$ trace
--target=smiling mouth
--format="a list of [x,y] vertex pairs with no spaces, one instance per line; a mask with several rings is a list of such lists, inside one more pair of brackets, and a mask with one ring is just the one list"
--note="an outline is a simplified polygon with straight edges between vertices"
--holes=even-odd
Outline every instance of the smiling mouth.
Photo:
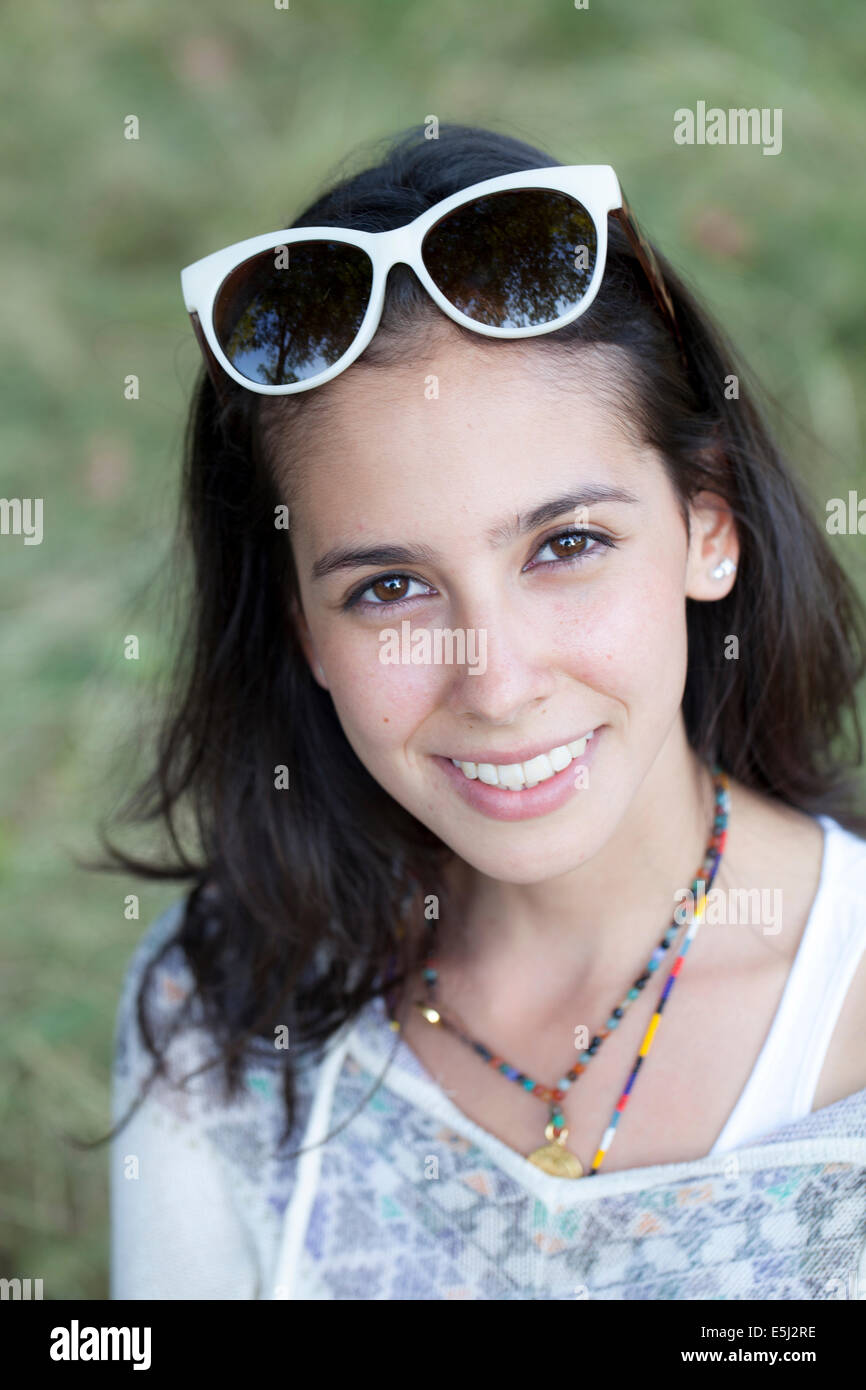
[[461,771],[467,780],[478,780],[487,785],[510,791],[520,791],[534,787],[550,779],[566,769],[571,763],[583,754],[590,739],[594,736],[594,729],[576,740],[557,746],[526,761],[506,764],[496,764],[488,762],[461,761],[451,758],[453,765]]

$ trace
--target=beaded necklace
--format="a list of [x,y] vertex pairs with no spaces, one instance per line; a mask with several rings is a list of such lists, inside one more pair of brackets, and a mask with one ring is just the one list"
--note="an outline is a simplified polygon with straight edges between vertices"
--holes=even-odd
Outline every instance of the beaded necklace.
[[[707,894],[716,876],[726,842],[729,810],[729,779],[717,764],[712,769],[715,794],[715,811],[711,837],[701,866],[692,884],[692,894],[698,901],[690,924],[643,1039],[625,1087],[619,1098],[589,1170],[585,1174],[582,1162],[565,1146],[568,1130],[560,1107],[567,1091],[597,1053],[606,1037],[617,1028],[628,1007],[635,1000],[658,968],[682,924],[674,920],[653,952],[642,974],[637,977],[623,999],[611,1012],[604,1027],[594,1036],[575,1064],[551,1088],[542,1085],[463,1032],[443,1016],[434,999],[437,977],[436,960],[431,950],[423,965],[423,976],[427,989],[427,1001],[413,1001],[428,1023],[448,1029],[476,1052],[488,1065],[550,1105],[550,1116],[544,1132],[548,1142],[527,1156],[529,1161],[551,1175],[574,1178],[594,1175],[598,1170],[613,1140],[639,1070],[652,1044],[663,1010],[705,913]],[[391,1028],[399,1031],[400,1025],[389,1006]]]

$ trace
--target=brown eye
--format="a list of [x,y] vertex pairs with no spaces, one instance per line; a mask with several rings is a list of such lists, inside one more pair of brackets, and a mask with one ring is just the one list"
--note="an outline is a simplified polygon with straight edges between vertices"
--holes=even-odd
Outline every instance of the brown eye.
[[[566,566],[571,562],[582,562],[601,555],[605,549],[616,549],[616,544],[610,538],[594,531],[569,530],[553,536],[542,545],[536,554],[534,568],[540,565],[556,568],[557,564]],[[546,551],[553,555],[552,559],[541,559]]]
[[404,597],[410,581],[406,576],[394,575],[376,581],[369,586],[369,592],[373,593],[377,599],[385,601],[398,600]]
[[[548,543],[556,556],[563,559],[582,554],[588,539],[587,535],[583,533],[569,533],[551,539]],[[557,547],[562,547],[558,551]]]
[[394,572],[369,581],[348,598],[343,605],[344,610],[357,609],[368,613],[387,607],[394,609],[413,604],[416,599],[430,594],[430,587],[412,576]]

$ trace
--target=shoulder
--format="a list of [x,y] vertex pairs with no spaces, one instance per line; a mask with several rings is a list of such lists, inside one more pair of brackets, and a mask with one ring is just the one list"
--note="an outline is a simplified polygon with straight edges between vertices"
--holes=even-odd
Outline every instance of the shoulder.
[[785,927],[776,935],[766,935],[760,930],[755,934],[762,949],[758,956],[784,958],[789,966],[793,963],[805,927],[822,884],[826,844],[824,832],[818,819],[732,780],[730,788],[731,805],[727,842],[723,864],[725,884],[748,890],[761,890],[778,896]]
[[866,838],[846,828],[831,816],[810,814],[732,780],[730,789],[731,801],[731,825],[729,834],[738,832],[754,846],[761,857],[776,860],[805,856],[813,866],[820,866],[825,848],[832,842],[833,854],[844,858],[853,871],[862,873],[866,867]]
[[836,898],[850,902],[866,925],[866,838],[846,828],[832,817],[821,817],[821,821],[825,831],[827,855],[827,890]]
[[810,1006],[821,1010],[831,1034],[825,1043],[825,1057],[813,1103],[815,1110],[866,1089],[866,840],[829,816],[811,816],[734,783],[732,790],[731,840],[748,882],[781,890],[785,921],[790,929],[764,940],[786,958],[786,970],[792,970],[807,926],[831,967],[827,992]]
[[817,909],[826,932],[828,949],[833,953],[832,987],[838,1002],[827,999],[827,1009],[835,1018],[812,1108],[820,1108],[859,1092],[866,1092],[866,840],[843,827],[832,818],[822,817],[826,837],[825,863]]
[[177,936],[185,916],[187,897],[182,897],[174,902],[149,924],[133,948],[125,970],[118,1008],[118,1021],[124,1017],[130,1005],[137,996],[148,968],[159,956],[163,982],[163,990],[166,1001],[175,1001],[179,992],[186,993],[192,983],[192,974]]
[[730,786],[731,805],[728,843],[735,834],[754,848],[756,858],[773,860],[798,852],[809,851],[813,859],[820,856],[823,836],[820,818],[793,807],[776,798],[731,779]]
[[[731,818],[726,856],[740,878],[758,886],[778,888],[783,895],[786,919],[804,926],[814,903],[831,903],[850,909],[866,924],[866,840],[829,816],[811,815],[734,782],[731,788]],[[795,950],[801,933],[796,932],[790,943]]]
[[150,1054],[141,1031],[139,1005],[143,1008],[149,1028],[159,1035],[168,1032],[179,1023],[181,1007],[192,992],[194,979],[177,934],[183,922],[187,901],[185,897],[176,901],[151,922],[134,948],[125,971],[115,1018],[113,1072],[116,1093],[124,1081],[139,1077]]
[[[181,898],[149,925],[129,958],[116,1016],[113,1076],[113,1119],[117,1131],[111,1141],[110,1182],[111,1234],[111,1298],[258,1298],[263,1281],[259,1248],[267,1170],[261,1148],[273,1105],[265,1105],[249,1090],[230,1105],[222,1090],[219,1049],[195,1005],[195,979],[177,936],[185,915],[186,898]],[[148,1027],[164,1059],[164,1072],[154,1073],[154,1057],[143,1037],[139,1017],[140,996]]]
[[[172,1130],[191,1142],[213,1144],[229,1123],[263,1124],[266,1119],[276,1126],[282,1117],[281,1085],[256,1086],[256,1056],[252,1049],[243,1057],[240,1088],[230,1095],[223,1058],[225,1041],[218,1036],[196,987],[195,973],[180,936],[189,900],[187,896],[178,899],[149,924],[133,950],[124,977],[116,1017],[112,1071],[112,1115],[116,1124],[132,1104],[141,1104],[142,1121],[151,1132]],[[272,1049],[263,1049],[274,1073],[280,1064]],[[143,1029],[159,1052],[159,1065]],[[251,1115],[255,1103],[269,1113]]]
[[[285,1120],[285,1070],[288,1054],[263,1038],[248,1042],[240,1060],[240,1086],[230,1095],[222,1056],[226,1040],[217,1037],[197,990],[195,973],[179,935],[189,899],[182,896],[149,924],[132,952],[124,977],[116,1016],[112,1070],[112,1107],[114,1124],[141,1098],[148,1125],[180,1127],[220,1150],[230,1166],[239,1165],[251,1179],[261,1166],[251,1158],[276,1148]],[[297,1118],[305,1113],[305,1101],[315,1085],[316,1063],[292,1056]],[[149,1033],[160,1052],[162,1066],[154,1075],[156,1059],[142,1032],[142,1012]]]
[[[284,1149],[281,1144],[285,1121],[283,1055],[265,1043],[243,1055],[239,1087],[231,1096],[225,1084],[220,1041],[212,1035],[196,995],[194,972],[178,937],[186,909],[186,898],[176,901],[149,925],[132,952],[124,978],[117,1013],[112,1081],[111,1212],[111,1285],[113,1298],[267,1298],[268,1272],[278,1231],[278,1215],[294,1187],[295,1165],[287,1161],[308,1115],[311,1085],[304,1068],[298,1068],[296,1123]],[[140,994],[146,1018],[164,1060],[164,1070],[154,1073],[155,1059],[145,1043],[137,1010]]]

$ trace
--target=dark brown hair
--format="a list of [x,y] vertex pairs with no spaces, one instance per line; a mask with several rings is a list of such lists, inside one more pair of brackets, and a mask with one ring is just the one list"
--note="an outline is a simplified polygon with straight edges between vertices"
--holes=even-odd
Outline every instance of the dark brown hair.
[[[296,1058],[320,1045],[383,988],[387,962],[394,953],[400,979],[415,963],[406,922],[418,918],[421,892],[444,892],[440,874],[453,852],[378,786],[349,746],[328,693],[313,679],[291,621],[298,590],[289,533],[274,528],[274,509],[303,471],[304,432],[315,429],[327,388],[273,399],[235,387],[223,409],[203,369],[187,426],[181,531],[192,553],[193,593],[154,769],[121,809],[124,823],[159,823],[170,830],[173,858],[147,863],[109,844],[106,867],[189,884],[180,926],[165,948],[180,943],[196,983],[192,996],[205,1011],[230,1091],[237,1086],[247,1046],[288,1024],[293,1048],[282,1054],[287,1135],[294,1118]],[[741,545],[737,582],[720,602],[687,602],[688,664],[682,711],[690,745],[703,760],[718,760],[734,780],[808,813],[832,815],[859,834],[866,831],[849,771],[863,759],[855,689],[866,667],[866,623],[862,606],[770,433],[745,367],[697,299],[656,250],[687,349],[688,373],[628,240],[611,217],[607,268],[599,294],[588,312],[562,331],[533,338],[530,348],[561,370],[579,372],[587,346],[605,349],[618,406],[638,438],[659,452],[681,505],[703,488],[723,495],[733,510]],[[415,127],[390,141],[374,164],[340,179],[290,225],[343,225],[375,231],[398,227],[454,191],[487,177],[559,163],[546,153],[500,133],[443,124],[435,141]],[[385,368],[420,325],[443,317],[408,268],[398,266],[390,277],[381,329],[352,370]],[[160,1057],[145,1008],[151,974],[161,955],[149,963],[138,996],[138,1019],[150,1052]],[[191,813],[199,842],[195,855],[182,847],[181,812]],[[274,790],[274,768],[290,768],[291,793]],[[741,659],[724,659],[725,635],[738,635]],[[724,383],[736,375],[739,396],[728,400]]]

